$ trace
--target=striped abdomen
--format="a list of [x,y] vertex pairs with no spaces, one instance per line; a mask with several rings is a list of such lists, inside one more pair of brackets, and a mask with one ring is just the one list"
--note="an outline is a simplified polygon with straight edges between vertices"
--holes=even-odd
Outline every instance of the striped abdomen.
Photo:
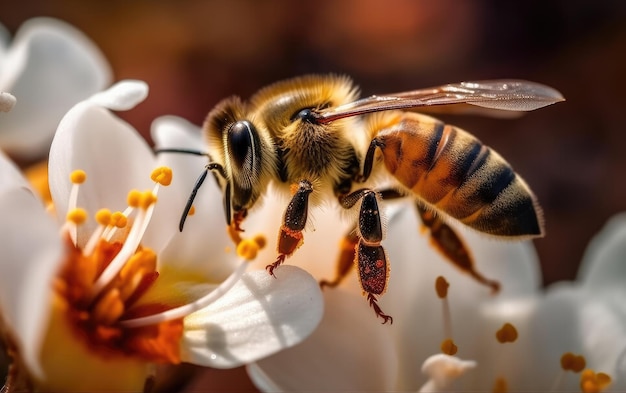
[[502,157],[469,133],[426,116],[413,113],[404,113],[394,125],[383,130],[375,137],[380,141],[385,166],[390,173],[428,205],[454,218],[479,231],[499,236],[539,236],[543,233],[541,212],[534,196],[525,183]]

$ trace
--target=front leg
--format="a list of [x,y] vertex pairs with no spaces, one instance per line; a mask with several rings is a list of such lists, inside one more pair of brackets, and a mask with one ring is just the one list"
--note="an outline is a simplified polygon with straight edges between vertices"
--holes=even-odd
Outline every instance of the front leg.
[[284,262],[287,257],[292,255],[303,243],[303,236],[302,232],[306,224],[308,213],[308,206],[309,196],[313,190],[311,182],[307,180],[301,180],[298,184],[296,189],[283,217],[283,222],[280,228],[279,232],[277,250],[279,254],[275,262],[266,266],[269,273],[274,276],[274,269]]

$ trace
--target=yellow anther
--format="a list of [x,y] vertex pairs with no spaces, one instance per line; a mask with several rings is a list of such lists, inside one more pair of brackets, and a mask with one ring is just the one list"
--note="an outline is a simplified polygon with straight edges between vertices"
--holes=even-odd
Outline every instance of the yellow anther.
[[499,377],[495,380],[492,391],[494,393],[504,393],[508,392],[508,384],[504,378],[503,377]]
[[152,171],[151,175],[151,179],[155,182],[161,185],[165,186],[169,186],[171,183],[173,175],[171,168],[164,166],[156,168]]
[[252,260],[256,258],[257,254],[260,249],[259,245],[252,239],[243,239],[237,246],[236,251],[237,255],[247,260]]
[[98,211],[95,216],[96,221],[99,225],[106,226],[110,225],[112,218],[112,214],[110,210],[105,208],[103,208]]
[[192,205],[189,210],[188,215],[189,216],[191,216],[195,214],[195,207],[196,206]]
[[442,353],[452,356],[456,354],[458,350],[458,347],[457,347],[452,339],[447,339],[443,340],[440,346]]
[[111,325],[121,317],[124,312],[124,305],[122,300],[120,297],[120,293],[117,288],[113,288],[98,300],[92,312],[92,315],[95,320],[105,325]]
[[139,271],[156,271],[157,258],[156,254],[152,249],[148,248],[144,248],[139,250],[129,258],[127,263],[124,266],[120,272],[120,278],[123,280],[127,279],[129,276]]
[[611,382],[611,379],[609,375],[604,373],[597,373],[590,369],[586,369],[581,372],[580,381],[580,387],[582,392],[587,393],[595,393],[600,392],[608,387]]
[[141,200],[141,196],[142,196],[141,192],[137,190],[132,190],[128,193],[127,198],[127,202],[129,206],[134,208],[139,206]]
[[497,340],[501,343],[513,342],[517,340],[518,336],[517,330],[513,325],[509,323],[505,323],[496,333]]
[[117,212],[112,213],[111,221],[110,225],[119,228],[124,228],[127,224],[128,220],[126,216],[121,212],[117,211]]
[[82,170],[74,170],[70,175],[70,181],[74,184],[82,184],[86,179],[86,172]]
[[153,194],[151,190],[147,190],[142,193],[140,201],[140,207],[144,209],[147,209],[157,201],[157,197]]
[[436,291],[439,298],[443,299],[447,297],[448,287],[449,289],[449,284],[446,279],[442,276],[438,276],[436,279],[435,286]]
[[578,373],[584,370],[586,366],[586,361],[583,355],[576,355],[570,352],[567,352],[562,355],[561,360],[561,366],[563,370],[568,371],[572,371]]
[[253,239],[254,242],[258,245],[259,249],[263,249],[266,246],[267,242],[267,238],[262,234],[257,234]]
[[75,208],[73,209],[67,213],[67,220],[74,223],[74,224],[79,225],[83,223],[87,220],[87,213],[84,209],[80,208]]

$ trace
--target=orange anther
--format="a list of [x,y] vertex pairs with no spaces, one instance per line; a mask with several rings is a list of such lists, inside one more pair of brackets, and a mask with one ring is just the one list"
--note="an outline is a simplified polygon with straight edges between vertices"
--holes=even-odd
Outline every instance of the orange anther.
[[509,323],[505,323],[496,333],[497,340],[501,343],[513,342],[517,340],[518,336],[517,330],[513,325]]

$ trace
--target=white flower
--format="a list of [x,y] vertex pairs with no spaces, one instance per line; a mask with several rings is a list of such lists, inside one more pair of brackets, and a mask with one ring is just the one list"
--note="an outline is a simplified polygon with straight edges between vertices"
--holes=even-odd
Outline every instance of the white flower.
[[29,20],[22,25],[9,46],[8,35],[0,24],[0,92],[10,93],[19,100],[10,114],[0,116],[0,145],[5,151],[27,159],[40,157],[47,152],[55,130],[63,115],[75,104],[107,86],[111,79],[111,72],[108,64],[101,53],[89,39],[76,29],[65,23],[55,19],[42,17]]
[[[613,221],[592,244],[585,258],[578,282],[558,285],[541,292],[537,257],[530,243],[499,242],[458,227],[474,255],[478,270],[501,283],[501,291],[497,296],[444,261],[418,232],[419,225],[410,206],[404,205],[391,215],[385,244],[391,264],[388,291],[379,301],[383,309],[394,318],[392,326],[380,324],[362,298],[354,270],[338,288],[324,290],[326,313],[318,329],[303,343],[248,366],[248,371],[255,384],[264,391],[439,391],[448,389],[452,391],[589,391],[609,389],[620,391],[626,389],[626,308],[623,301],[626,297],[626,216]],[[326,265],[325,258],[335,259],[340,248],[331,246],[343,233],[331,216],[318,213],[315,234],[305,233],[305,244],[299,251],[298,265],[313,272],[318,279],[328,279],[332,271],[321,274],[320,265]],[[441,275],[451,284],[444,302],[435,292],[435,281]],[[446,338],[451,338],[464,362],[454,356],[439,356]],[[307,248],[306,240],[318,236],[328,243],[324,249]],[[579,374],[563,369],[561,361],[574,364],[588,369]],[[266,221],[272,216],[280,217],[280,208],[266,207]]]
[[[146,97],[147,85],[137,81],[125,81],[74,106],[61,121],[50,151],[49,178],[54,210],[62,226],[53,220],[7,160],[0,160],[0,173],[13,180],[0,183],[0,206],[3,216],[0,226],[0,246],[4,253],[0,266],[0,307],[5,329],[15,350],[18,370],[27,374],[37,390],[68,391],[106,390],[141,391],[146,379],[153,371],[152,364],[188,362],[215,367],[233,367],[253,361],[295,344],[311,333],[320,320],[323,306],[317,281],[301,269],[291,267],[278,281],[263,271],[244,272],[249,262],[226,250],[225,225],[213,226],[214,220],[201,220],[201,215],[222,215],[219,191],[209,201],[206,212],[200,204],[187,230],[179,234],[177,222],[189,191],[184,174],[178,179],[179,156],[157,157],[131,126],[111,114],[109,109],[128,110]],[[183,133],[189,125],[178,118],[164,118],[155,123],[155,129]]]

